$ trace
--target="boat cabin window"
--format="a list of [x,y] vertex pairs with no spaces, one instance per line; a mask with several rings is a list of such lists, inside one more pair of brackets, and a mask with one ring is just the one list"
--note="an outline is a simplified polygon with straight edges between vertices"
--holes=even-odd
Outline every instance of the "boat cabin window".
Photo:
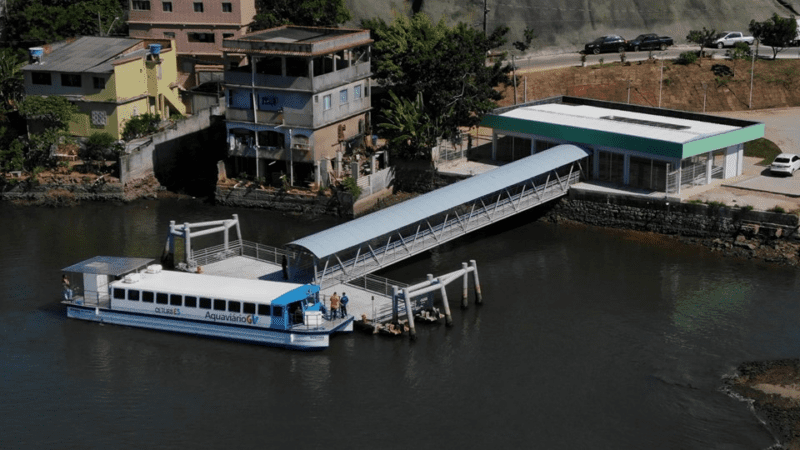
[[259,304],[258,307],[258,314],[262,316],[269,316],[270,314],[270,305]]
[[243,303],[243,307],[242,312],[246,314],[255,314],[256,310],[256,305],[253,303],[244,302],[246,303]]
[[154,299],[154,292],[144,291],[142,293],[142,301],[145,302],[153,303]]
[[281,306],[274,306],[272,310],[272,315],[278,317],[282,317],[283,315],[283,307]]
[[185,306],[194,308],[197,307],[197,297],[191,296],[186,296],[184,299]]
[[241,303],[237,301],[229,301],[228,304],[228,311],[230,312],[234,312],[238,313],[241,312]]
[[113,298],[116,299],[125,299],[125,291],[124,289],[116,288],[113,291]]
[[183,301],[182,295],[175,294],[171,294],[170,297],[170,305],[175,306],[181,306],[182,304],[182,299]]
[[213,303],[213,309],[216,310],[221,311],[225,311],[226,307],[226,301],[224,300],[219,299],[215,299]]
[[159,304],[167,304],[168,302],[168,294],[164,293],[157,293],[156,296],[156,303]]
[[209,298],[200,298],[199,301],[199,307],[202,309],[210,309],[211,307],[211,299]]
[[135,301],[139,301],[140,295],[140,291],[136,290],[129,290],[128,293],[128,300]]

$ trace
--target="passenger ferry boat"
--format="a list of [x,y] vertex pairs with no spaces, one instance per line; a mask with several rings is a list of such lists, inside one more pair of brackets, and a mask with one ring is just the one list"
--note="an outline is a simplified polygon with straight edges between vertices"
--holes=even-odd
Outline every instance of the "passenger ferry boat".
[[243,279],[184,272],[164,270],[151,259],[98,256],[63,269],[65,273],[81,274],[83,290],[77,293],[65,290],[62,303],[66,304],[68,317],[84,320],[236,340],[297,349],[319,349],[328,347],[330,335],[339,332],[351,332],[353,328],[353,317],[329,320],[324,317],[319,299],[319,287],[315,285]]

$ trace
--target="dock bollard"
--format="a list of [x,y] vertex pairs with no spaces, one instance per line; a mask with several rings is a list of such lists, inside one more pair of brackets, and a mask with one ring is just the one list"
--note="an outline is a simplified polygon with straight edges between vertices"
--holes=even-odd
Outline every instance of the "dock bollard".
[[410,337],[412,341],[416,340],[416,333],[414,319],[414,314],[411,305],[410,297],[409,293],[407,289],[403,289],[403,294],[408,320],[410,331]]
[[461,305],[462,309],[468,309],[468,276],[467,263],[462,262],[462,269],[464,272],[462,279],[463,280],[462,287],[462,298]]
[[446,326],[450,327],[453,326],[453,322],[450,309],[448,300],[444,284],[441,289],[442,298],[443,300],[443,304],[445,312]]
[[477,266],[475,260],[470,260],[470,264],[473,269],[474,284],[476,300],[476,304],[481,305],[482,303],[482,297],[480,285],[478,271]]

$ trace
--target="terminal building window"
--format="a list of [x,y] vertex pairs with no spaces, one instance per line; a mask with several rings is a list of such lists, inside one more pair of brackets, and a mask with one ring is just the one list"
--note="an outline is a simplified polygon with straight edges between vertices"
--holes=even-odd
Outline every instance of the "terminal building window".
[[667,170],[665,162],[637,157],[631,157],[629,171],[629,186],[634,187],[648,189],[656,191],[666,191],[666,176]]
[[624,155],[615,153],[599,151],[598,154],[599,166],[598,179],[621,184],[624,183]]

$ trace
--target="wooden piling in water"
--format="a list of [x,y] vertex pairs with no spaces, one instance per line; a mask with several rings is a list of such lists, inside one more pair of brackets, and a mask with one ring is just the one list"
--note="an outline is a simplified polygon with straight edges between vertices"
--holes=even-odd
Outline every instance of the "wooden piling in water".
[[450,327],[453,326],[453,322],[450,309],[445,287],[446,286],[442,285],[441,290],[443,304],[445,312],[446,326]]
[[477,266],[475,260],[470,260],[470,265],[473,269],[474,285],[476,300],[476,304],[481,305],[482,303],[482,297],[480,285],[478,271]]
[[407,314],[411,341],[416,340],[416,333],[414,319],[414,314],[411,305],[411,301],[409,293],[407,289],[403,289],[403,295]]
[[468,266],[466,262],[462,262],[462,269],[464,272],[462,278],[462,296],[461,305],[462,309],[468,309]]

